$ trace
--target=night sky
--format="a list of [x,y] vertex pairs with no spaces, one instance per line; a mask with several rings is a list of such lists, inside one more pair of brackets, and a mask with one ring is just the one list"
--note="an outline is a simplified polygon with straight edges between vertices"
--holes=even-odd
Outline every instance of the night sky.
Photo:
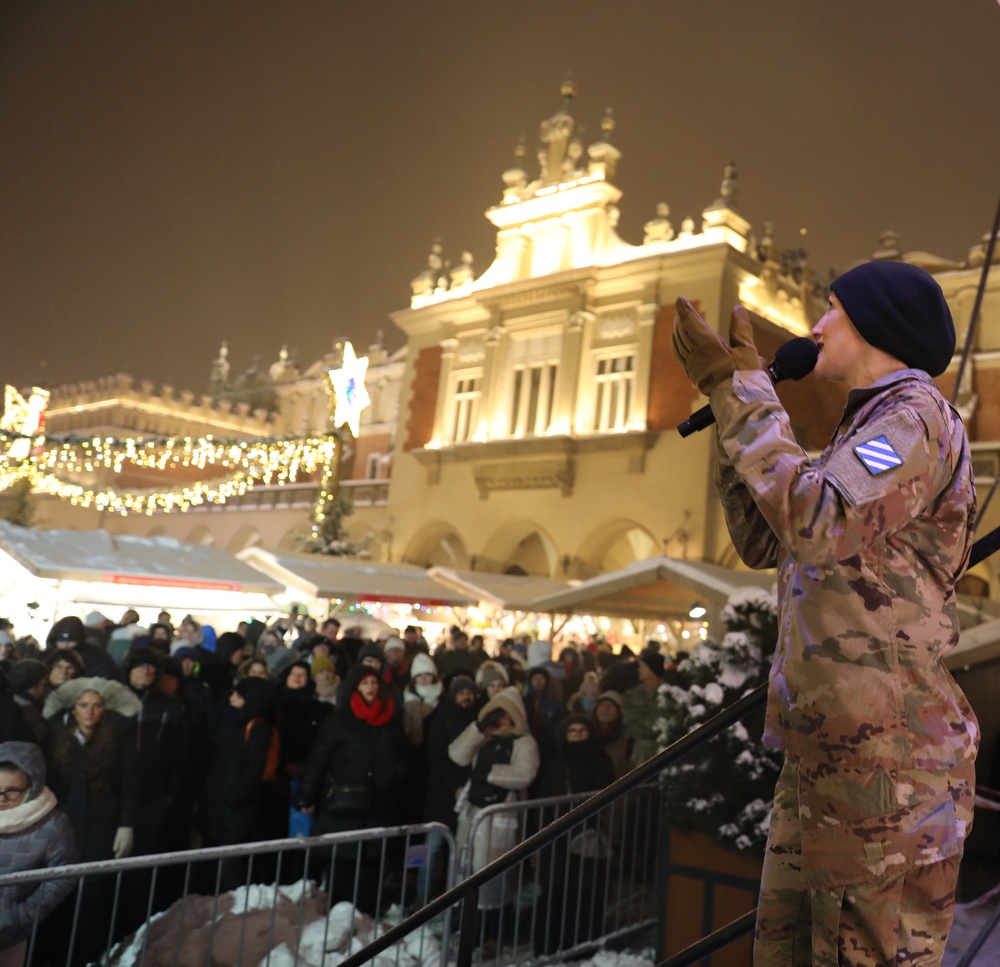
[[436,236],[453,262],[468,248],[479,275],[491,262],[496,232],[481,213],[498,202],[519,135],[527,136],[527,173],[534,178],[538,125],[560,107],[559,85],[569,68],[579,89],[572,112],[592,143],[606,107],[614,109],[623,239],[637,244],[658,202],[667,201],[675,228],[716,199],[725,163],[734,159],[739,173],[738,206],[757,231],[770,219],[779,248],[806,246],[818,274],[872,254],[883,229],[898,231],[904,252],[927,251],[959,262],[990,228],[1000,192],[1000,6],[996,0],[534,0],[426,0],[156,0],[1,0],[0,5],[0,311],[3,315],[2,382],[51,385],[120,372],[202,392],[221,340],[228,340],[234,376],[258,355],[267,367],[284,343],[305,367],[343,334],[362,351],[382,328],[390,349],[403,343],[387,314],[409,304],[409,280],[421,271]]

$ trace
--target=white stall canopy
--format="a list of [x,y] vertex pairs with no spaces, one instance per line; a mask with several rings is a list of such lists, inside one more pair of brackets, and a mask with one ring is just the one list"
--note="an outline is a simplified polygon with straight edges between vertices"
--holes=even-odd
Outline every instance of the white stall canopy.
[[182,542],[168,537],[113,536],[105,531],[37,530],[0,521],[0,612],[12,618],[17,633],[38,633],[30,624],[46,627],[63,614],[81,614],[92,609],[137,608],[145,621],[149,611],[165,610],[208,617],[215,616],[266,616],[280,610],[271,596],[283,592],[283,587],[222,549]]

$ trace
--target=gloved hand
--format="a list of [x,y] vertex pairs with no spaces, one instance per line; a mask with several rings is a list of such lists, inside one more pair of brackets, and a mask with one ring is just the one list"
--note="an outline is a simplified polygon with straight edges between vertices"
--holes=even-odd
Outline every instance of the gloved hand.
[[672,349],[675,356],[684,368],[693,384],[706,396],[719,382],[731,377],[736,370],[754,370],[763,368],[753,340],[752,329],[747,311],[739,305],[733,309],[730,321],[730,340],[728,344],[708,326],[686,299],[682,297],[675,302],[677,313],[672,338]]
[[481,719],[477,720],[477,726],[481,732],[485,732],[489,729],[496,727],[505,713],[503,709],[498,707],[492,710]]
[[116,859],[128,857],[131,853],[134,842],[134,833],[133,828],[127,827],[119,827],[116,832],[113,844],[113,854]]

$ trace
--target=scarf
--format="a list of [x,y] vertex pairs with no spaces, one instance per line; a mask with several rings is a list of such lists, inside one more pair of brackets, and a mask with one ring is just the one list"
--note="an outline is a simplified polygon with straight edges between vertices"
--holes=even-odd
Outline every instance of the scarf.
[[378,727],[387,724],[392,718],[394,711],[394,706],[391,697],[387,698],[384,702],[380,697],[376,697],[370,705],[364,701],[359,692],[355,691],[351,694],[350,703],[351,712],[360,720],[372,726]]
[[10,809],[0,811],[0,835],[9,835],[22,832],[37,823],[55,809],[57,802],[55,795],[48,787],[44,787],[42,791],[38,796]]
[[405,694],[405,698],[406,702],[415,701],[421,701],[430,705],[435,706],[442,695],[443,689],[442,683],[435,682],[428,685],[412,684]]

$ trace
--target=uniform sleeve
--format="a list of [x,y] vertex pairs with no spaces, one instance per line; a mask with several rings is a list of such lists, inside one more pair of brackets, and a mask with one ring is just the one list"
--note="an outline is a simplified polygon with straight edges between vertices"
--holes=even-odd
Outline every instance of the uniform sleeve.
[[[921,398],[922,390],[848,431],[821,462],[814,463],[794,439],[787,416],[764,373],[738,374],[733,379],[731,393],[727,383],[713,391],[712,404],[718,420],[719,442],[777,541],[797,563],[825,565],[844,560],[880,542],[924,513],[954,474],[954,459],[943,415],[929,395]],[[946,443],[942,460],[941,441]]]
[[754,501],[752,493],[738,474],[728,454],[717,439],[719,456],[714,478],[715,488],[720,498],[728,529],[735,548],[742,561],[752,569],[763,569],[776,566],[780,555],[781,545]]

